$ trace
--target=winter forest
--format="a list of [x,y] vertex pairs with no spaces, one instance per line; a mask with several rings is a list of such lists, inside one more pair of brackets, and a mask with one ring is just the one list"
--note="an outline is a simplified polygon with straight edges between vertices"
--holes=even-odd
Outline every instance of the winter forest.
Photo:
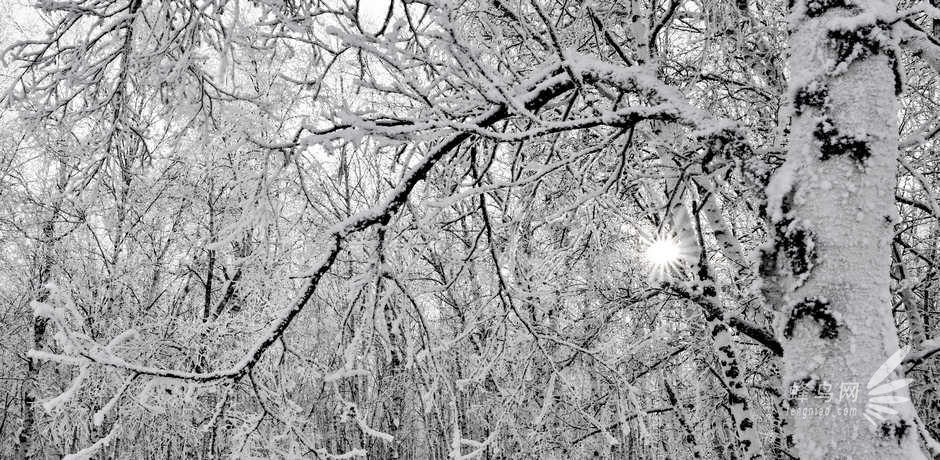
[[0,458],[137,459],[283,458],[298,459],[646,459],[940,458],[940,4],[935,0],[318,0],[0,0]]

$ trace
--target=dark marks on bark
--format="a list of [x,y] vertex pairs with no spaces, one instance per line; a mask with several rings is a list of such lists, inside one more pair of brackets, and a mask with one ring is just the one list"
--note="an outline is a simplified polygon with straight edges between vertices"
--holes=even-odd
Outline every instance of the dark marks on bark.
[[833,120],[829,118],[823,118],[816,126],[813,132],[814,139],[819,143],[820,153],[820,159],[825,161],[835,157],[846,156],[853,159],[860,165],[864,165],[865,161],[871,156],[871,149],[868,141],[866,137],[853,136],[843,134],[837,129]]
[[838,331],[839,323],[833,315],[829,301],[825,299],[816,297],[807,297],[792,307],[784,331],[785,338],[792,338],[793,331],[797,322],[802,318],[809,317],[819,323],[821,327],[819,337],[826,339],[834,339],[838,337]]

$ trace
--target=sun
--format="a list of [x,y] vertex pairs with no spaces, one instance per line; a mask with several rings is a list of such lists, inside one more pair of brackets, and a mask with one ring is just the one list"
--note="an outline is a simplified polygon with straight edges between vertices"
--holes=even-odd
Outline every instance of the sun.
[[654,239],[650,240],[645,252],[645,259],[652,269],[650,273],[652,280],[662,281],[671,278],[677,271],[681,270],[682,262],[688,258],[688,248],[684,248],[682,242],[672,235],[666,234],[662,234]]
[[678,263],[681,257],[681,251],[679,243],[673,238],[667,235],[663,235],[654,240],[646,250],[646,257],[651,264],[657,267],[666,267]]

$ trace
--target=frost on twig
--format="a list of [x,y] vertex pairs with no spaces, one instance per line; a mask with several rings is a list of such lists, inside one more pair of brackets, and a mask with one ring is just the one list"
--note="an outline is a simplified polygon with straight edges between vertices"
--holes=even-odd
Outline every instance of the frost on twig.
[[87,460],[95,457],[98,452],[112,442],[120,433],[120,429],[119,425],[114,425],[108,433],[108,434],[87,447],[82,449],[77,452],[63,456],[63,460]]

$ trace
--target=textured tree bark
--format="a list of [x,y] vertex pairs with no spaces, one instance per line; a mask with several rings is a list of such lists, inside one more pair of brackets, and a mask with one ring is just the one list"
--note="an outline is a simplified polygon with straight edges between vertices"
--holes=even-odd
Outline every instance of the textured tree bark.
[[[810,1],[798,0],[792,9],[791,64],[792,123],[789,156],[768,185],[769,214],[773,224],[774,245],[763,252],[764,292],[778,311],[777,330],[784,347],[783,374],[785,389],[807,389],[806,397],[790,399],[792,432],[799,458],[923,458],[910,402],[892,406],[898,411],[871,425],[864,416],[873,374],[898,348],[898,337],[891,313],[890,272],[893,223],[897,221],[894,197],[898,153],[896,47],[888,17],[895,12],[894,4],[881,0],[865,0],[848,4],[840,0]],[[843,384],[858,385],[857,399],[841,394]],[[879,383],[886,383],[903,377],[900,367]],[[885,394],[909,397],[906,387]]]
[[[934,18],[932,21],[932,33],[934,37],[940,39],[940,19]],[[933,7],[940,8],[940,0],[931,0],[930,3]]]
[[[728,406],[732,415],[737,448],[743,458],[748,460],[761,457],[762,448],[756,423],[752,417],[752,410],[749,405],[747,389],[744,384],[744,377],[738,358],[733,336],[730,329],[721,316],[713,314],[715,310],[705,312],[706,326],[705,332],[712,338],[712,346],[718,361],[722,381],[728,394]],[[720,304],[714,282],[707,270],[701,269],[700,276],[703,287],[702,300],[716,306]],[[731,451],[735,446],[728,446]]]
[[383,307],[383,313],[388,333],[390,359],[388,363],[387,372],[388,385],[392,388],[391,401],[388,407],[386,407],[388,420],[388,433],[392,435],[393,439],[388,448],[387,456],[391,459],[401,459],[402,433],[403,418],[406,414],[404,375],[404,368],[401,356],[404,345],[397,313],[390,303],[386,303]]
[[[48,300],[50,293],[48,286],[55,261],[54,254],[55,222],[59,220],[63,196],[68,181],[67,166],[61,161],[58,166],[56,189],[50,214],[43,224],[37,252],[37,274],[32,289],[31,301],[42,303]],[[17,458],[32,458],[38,455],[35,451],[35,413],[38,400],[37,384],[42,361],[34,358],[26,358],[27,362],[26,375],[23,384],[23,394],[22,398],[23,422],[17,438],[17,445],[15,452]],[[33,315],[27,311],[32,326],[30,348],[41,349],[45,339],[48,318]]]
[[[670,224],[670,229],[686,247],[684,251],[694,250],[700,253],[694,287],[695,291],[686,294],[703,307],[706,324],[705,330],[706,338],[710,340],[719,368],[721,381],[728,395],[728,406],[732,415],[735,439],[735,446],[727,446],[730,452],[738,451],[745,459],[760,458],[762,449],[759,434],[749,405],[747,389],[744,384],[744,376],[739,362],[732,332],[724,316],[720,298],[704,250],[703,238],[700,212],[693,217],[686,206],[683,194],[689,190],[676,178],[670,177],[666,180],[667,198],[667,214],[666,219]],[[665,164],[675,164],[669,148],[659,148],[660,160]],[[721,219],[714,216],[718,209],[712,209],[711,215],[706,214],[706,218],[714,225],[711,219]],[[667,131],[667,138],[672,137],[672,131]],[[722,237],[715,235],[720,244]]]
[[[19,433],[16,454],[17,458],[32,458],[34,453],[35,423],[35,413],[37,401],[36,385],[42,361],[32,358],[27,358],[27,372],[23,387],[23,423]],[[35,317],[32,321],[32,348],[39,348],[44,340],[47,318]],[[44,302],[48,297],[48,289],[42,287],[34,300],[38,302]],[[41,270],[38,281],[42,282],[43,275],[48,280],[48,271]]]
[[[212,306],[212,297],[213,283],[216,259],[216,250],[211,248],[207,250],[208,256],[206,274],[206,279],[204,285],[204,305],[202,315],[203,321],[208,321],[212,316],[213,311]],[[208,215],[209,219],[208,226],[208,244],[215,244],[217,239],[215,224],[216,213],[214,192],[214,181],[210,180],[209,189],[207,199]]]
[[689,445],[692,457],[698,459],[703,457],[700,444],[696,438],[694,428],[688,421],[685,414],[686,408],[679,405],[679,401],[669,383],[668,378],[664,378],[663,383],[669,403],[676,409],[673,412],[680,425],[685,433],[685,442]]

